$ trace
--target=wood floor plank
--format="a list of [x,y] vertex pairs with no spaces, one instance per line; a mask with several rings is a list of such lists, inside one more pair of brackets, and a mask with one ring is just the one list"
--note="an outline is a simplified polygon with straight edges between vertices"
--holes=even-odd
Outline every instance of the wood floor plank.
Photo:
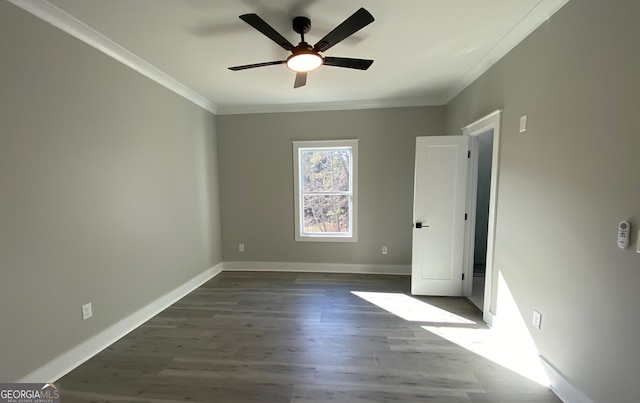
[[442,393],[450,390],[469,392],[484,392],[484,389],[473,373],[459,369],[454,372],[426,372],[356,367],[332,366],[318,366],[316,370],[315,383],[327,385],[346,385],[385,390],[399,388],[405,391],[428,392],[438,391]]
[[544,391],[546,392],[532,393],[468,393],[472,403],[556,403],[559,401],[557,396],[550,391]]
[[[424,328],[430,326],[486,330],[479,311],[464,298],[415,298],[410,296],[410,279],[406,276],[273,272],[223,272],[60,379],[63,401],[198,402],[414,402],[560,402],[549,390]],[[366,295],[410,301],[415,312],[408,320],[370,301]],[[415,315],[422,306],[437,314],[429,316]]]
[[293,389],[291,403],[320,403],[333,402],[366,403],[377,402],[381,403],[402,402],[456,403],[470,403],[472,402],[466,392],[450,390],[446,391],[436,390],[431,391],[426,388],[418,392],[398,387],[387,388],[375,387],[371,387],[367,385],[359,385],[355,386],[347,385],[329,385],[307,384],[297,384]]
[[238,381],[270,383],[305,383],[314,381],[315,373],[315,368],[311,365],[297,365],[262,363],[250,363],[241,361],[231,362],[213,361],[207,362],[199,361],[175,360],[158,374],[161,377],[167,376],[180,377],[196,377],[212,379],[224,379],[232,381]]

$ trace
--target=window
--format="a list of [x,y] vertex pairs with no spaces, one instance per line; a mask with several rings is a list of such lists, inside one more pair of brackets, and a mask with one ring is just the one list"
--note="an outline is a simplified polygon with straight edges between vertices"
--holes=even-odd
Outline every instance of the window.
[[295,241],[357,242],[357,148],[358,140],[337,140],[333,141],[293,141],[295,212]]

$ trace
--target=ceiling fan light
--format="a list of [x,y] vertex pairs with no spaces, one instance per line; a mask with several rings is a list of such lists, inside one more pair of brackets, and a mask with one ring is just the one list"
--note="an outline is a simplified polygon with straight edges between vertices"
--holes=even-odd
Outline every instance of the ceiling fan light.
[[323,58],[319,55],[315,53],[301,53],[290,56],[287,60],[286,64],[289,69],[296,72],[308,72],[316,69],[320,67],[323,63]]

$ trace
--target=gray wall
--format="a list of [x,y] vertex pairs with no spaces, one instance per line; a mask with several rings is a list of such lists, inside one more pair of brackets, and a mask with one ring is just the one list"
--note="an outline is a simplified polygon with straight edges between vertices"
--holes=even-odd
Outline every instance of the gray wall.
[[[444,134],[444,107],[416,107],[367,110],[217,116],[219,142],[221,198],[224,261],[291,262],[410,265],[411,257],[411,239],[414,157],[416,136]],[[357,243],[336,243],[294,242],[292,140],[315,140],[359,138],[359,226]],[[238,252],[238,243],[245,243],[245,253]],[[388,255],[381,255],[382,245],[388,246]]]
[[[101,53],[2,0],[0,10],[0,268],[0,381],[15,381],[221,261],[220,247],[215,122],[214,116]],[[81,304],[93,302],[94,318],[81,321]]]
[[[640,137],[637,124],[640,105],[640,23],[640,3],[635,0],[620,0],[613,3],[596,0],[573,0],[446,106],[447,128],[452,132],[498,108],[504,108],[497,221],[495,266],[504,277],[527,324],[531,321],[532,309],[539,309],[543,314],[541,331],[529,328],[542,356],[595,402],[634,402],[638,395],[637,383],[640,372],[640,314],[640,253],[616,248],[617,223],[628,218],[634,227],[632,241],[635,248],[640,221]],[[526,134],[518,134],[518,121],[521,114],[529,114],[529,129]]]

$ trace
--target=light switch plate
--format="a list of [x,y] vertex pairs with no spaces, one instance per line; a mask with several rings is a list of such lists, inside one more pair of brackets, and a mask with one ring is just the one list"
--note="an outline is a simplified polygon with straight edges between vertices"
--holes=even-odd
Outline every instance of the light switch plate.
[[537,311],[534,310],[533,313],[532,323],[535,328],[539,330],[541,327],[541,313]]
[[527,131],[527,115],[522,115],[520,118],[519,132],[522,133]]

